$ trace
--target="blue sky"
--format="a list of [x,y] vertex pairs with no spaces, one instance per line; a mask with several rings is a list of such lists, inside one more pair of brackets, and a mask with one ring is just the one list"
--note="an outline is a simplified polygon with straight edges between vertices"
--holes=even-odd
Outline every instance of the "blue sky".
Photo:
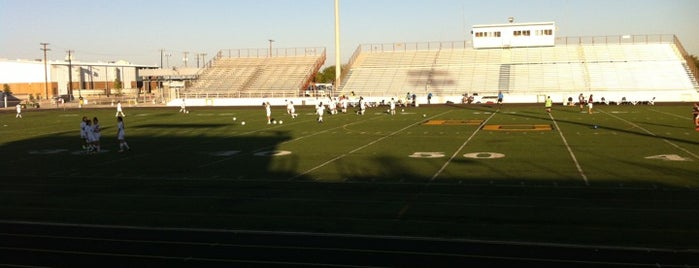
[[[196,1],[168,0],[122,0],[112,1],[90,0],[0,0],[0,58],[13,59],[37,59],[43,57],[39,43],[50,42],[49,60],[65,59],[67,50],[73,50],[77,61],[104,61],[125,60],[133,63],[160,65],[160,50],[164,49],[173,55],[169,60],[171,66],[182,66],[183,52],[189,51],[189,66],[195,65],[195,53],[207,53],[208,59],[221,49],[268,48],[268,39],[274,39],[273,47],[325,47],[328,51],[327,65],[334,65],[334,0],[200,0]],[[505,23],[511,15],[518,22],[556,21],[558,28],[557,36],[593,36],[639,34],[676,34],[690,54],[699,54],[699,0],[491,0],[485,1],[455,0],[340,0],[342,62],[346,61],[360,44],[378,43],[443,41],[460,41],[469,39],[467,35],[473,24]]]

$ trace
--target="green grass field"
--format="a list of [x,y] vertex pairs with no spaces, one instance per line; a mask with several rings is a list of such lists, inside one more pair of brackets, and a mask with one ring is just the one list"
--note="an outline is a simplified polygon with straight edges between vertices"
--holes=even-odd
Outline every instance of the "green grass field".
[[[394,116],[386,114],[386,107],[370,108],[364,116],[352,114],[326,115],[324,124],[317,123],[311,107],[298,107],[299,117],[291,120],[283,107],[273,107],[273,116],[284,123],[267,125],[263,107],[191,108],[189,114],[177,113],[179,107],[140,108],[125,107],[126,138],[133,151],[117,153],[115,108],[74,110],[25,109],[23,119],[16,119],[14,109],[0,112],[0,152],[2,157],[0,179],[0,219],[5,220],[199,228],[270,230],[439,237],[515,241],[699,249],[699,132],[692,126],[690,104],[670,104],[654,106],[597,106],[593,115],[572,107],[557,106],[550,117],[540,105],[505,105],[502,109],[485,105],[437,105],[406,109]],[[84,154],[79,136],[79,123],[82,115],[101,119],[103,152],[95,154]],[[485,130],[478,122],[489,126],[500,130]],[[552,128],[537,131],[539,124]],[[436,120],[453,120],[440,125]]]

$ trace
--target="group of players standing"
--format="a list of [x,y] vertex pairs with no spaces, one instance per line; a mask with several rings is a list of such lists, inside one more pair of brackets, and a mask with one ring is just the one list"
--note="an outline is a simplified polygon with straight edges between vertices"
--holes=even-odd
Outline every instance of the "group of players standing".
[[[80,125],[80,135],[83,142],[82,148],[87,154],[92,154],[101,152],[101,146],[100,142],[101,136],[101,129],[99,121],[97,117],[90,119],[83,115]],[[117,137],[119,144],[119,152],[123,152],[125,150],[131,150],[125,139],[125,126],[123,120],[123,111],[121,116],[117,114]]]

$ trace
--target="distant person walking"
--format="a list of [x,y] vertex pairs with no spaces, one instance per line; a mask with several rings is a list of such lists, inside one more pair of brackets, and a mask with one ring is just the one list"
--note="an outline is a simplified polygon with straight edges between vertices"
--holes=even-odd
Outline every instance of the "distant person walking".
[[504,97],[504,93],[503,95],[502,91],[499,91],[498,96],[497,103],[501,108],[502,106]]
[[551,113],[552,105],[552,100],[550,96],[549,95],[545,101],[545,109],[547,113]]
[[22,118],[22,108],[21,104],[18,103],[16,106],[16,118]]
[[115,115],[116,117],[123,116],[121,117],[126,117],[126,116],[123,112],[122,105],[120,101],[117,102],[117,106],[116,108],[117,110]]
[[390,106],[389,112],[391,115],[395,115],[396,113],[396,104],[394,98],[391,98],[390,102],[389,103],[389,108]]
[[119,148],[121,149],[117,152],[122,152],[126,150],[130,151],[131,150],[128,144],[125,139],[125,125],[122,117],[118,116],[117,119],[117,137],[119,144]]
[[578,97],[578,102],[579,100],[578,104],[579,102],[580,111],[583,111],[585,103],[585,98],[583,94],[584,93],[580,93]]
[[588,108],[588,114],[592,114],[593,105],[594,99],[593,101],[593,97],[592,93],[589,97],[587,104]]
[[183,98],[181,102],[180,108],[179,112],[183,113],[187,113],[185,99]]

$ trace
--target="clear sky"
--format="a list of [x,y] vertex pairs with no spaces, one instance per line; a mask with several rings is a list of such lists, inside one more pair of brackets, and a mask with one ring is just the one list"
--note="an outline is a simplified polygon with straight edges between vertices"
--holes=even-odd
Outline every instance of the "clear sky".
[[[75,52],[74,60],[83,61],[107,61],[124,60],[138,64],[160,65],[160,50],[164,49],[173,55],[169,59],[170,66],[182,66],[183,52],[189,52],[189,66],[196,65],[195,53],[207,53],[207,60],[222,49],[257,48],[268,48],[270,39],[275,39],[273,46],[281,48],[304,47],[327,47],[327,65],[334,65],[334,0],[139,0],[103,1],[99,0],[0,0],[0,59],[38,59],[43,57],[40,42],[50,43],[48,55],[49,60],[65,59],[67,49]],[[699,0],[408,0],[340,0],[341,52],[343,64],[360,44],[378,43],[443,41],[466,41],[472,24],[505,23],[510,15],[518,22],[556,21],[558,27],[557,36],[595,36],[637,34],[676,34],[690,54],[699,55]]]

